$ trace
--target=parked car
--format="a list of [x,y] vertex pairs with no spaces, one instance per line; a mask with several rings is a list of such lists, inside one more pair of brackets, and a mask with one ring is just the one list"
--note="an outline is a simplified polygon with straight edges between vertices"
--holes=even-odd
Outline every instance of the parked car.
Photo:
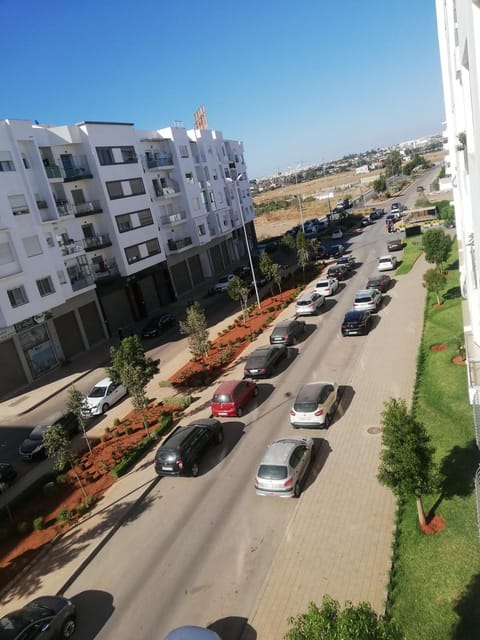
[[375,276],[370,277],[367,281],[365,288],[367,289],[372,288],[377,289],[384,293],[390,288],[392,281],[390,277],[386,274],[381,273]]
[[305,384],[300,388],[290,412],[290,422],[294,428],[303,427],[329,427],[339,402],[338,387],[336,383],[332,382],[313,382]]
[[219,385],[213,395],[211,403],[211,410],[214,417],[222,416],[227,417],[242,416],[245,407],[253,397],[257,396],[258,392],[258,388],[255,382],[248,380],[230,380]]
[[224,276],[223,276],[215,283],[214,287],[214,291],[217,293],[221,293],[226,291],[231,280],[235,277],[234,274],[228,274]]
[[399,239],[394,239],[396,240],[389,241],[387,244],[387,249],[389,252],[394,251],[401,251],[403,248],[403,241]]
[[332,229],[331,238],[333,240],[340,239],[343,237],[343,233],[341,229],[334,229],[333,231]]
[[11,464],[4,462],[0,462],[0,494],[3,488],[1,487],[9,486],[13,483],[17,476],[17,472]]
[[342,336],[359,335],[367,335],[370,329],[371,319],[371,312],[367,310],[351,310],[345,314],[341,327]]
[[142,338],[152,338],[157,336],[165,329],[172,326],[175,322],[175,319],[173,315],[169,313],[164,314],[151,317],[142,329]]
[[369,215],[369,216],[370,221],[375,221],[381,218],[380,214],[377,210],[373,210]]
[[372,225],[373,223],[369,216],[365,216],[360,219],[360,224],[362,227],[366,227]]
[[345,250],[343,245],[341,244],[335,244],[330,246],[329,251],[329,257],[337,259],[343,255]]
[[296,343],[305,333],[306,329],[305,321],[293,319],[278,324],[274,328],[269,338],[270,344],[274,345],[283,344],[289,346]]
[[340,265],[336,264],[330,266],[327,271],[327,278],[333,278],[339,281],[345,280],[348,276],[348,268],[344,265]]
[[73,412],[69,411],[57,418],[52,419],[45,424],[38,425],[32,430],[27,438],[21,443],[18,451],[21,458],[26,461],[34,461],[42,459],[46,456],[46,452],[43,439],[46,431],[53,426],[58,426],[62,428],[70,438],[78,432],[79,428],[78,420]]
[[339,282],[337,278],[333,277],[328,277],[317,282],[315,286],[315,290],[321,295],[325,297],[334,295],[339,287]]
[[70,600],[60,596],[42,596],[36,598],[21,608],[3,616],[0,620],[0,637],[4,640],[34,640],[38,639],[45,640],[64,639],[72,637],[76,628],[76,607]]
[[404,210],[404,206],[402,203],[398,202],[394,202],[393,204],[392,202],[390,209],[391,213],[400,213]]
[[164,476],[192,475],[198,476],[200,460],[204,452],[209,446],[222,443],[224,436],[222,424],[216,419],[197,419],[186,426],[177,428],[161,445],[156,451],[154,464],[157,475]]
[[299,497],[302,489],[302,483],[310,464],[314,460],[315,454],[314,441],[310,438],[284,438],[271,443],[267,448],[257,470],[255,481],[255,488],[256,494],[262,496]]
[[295,313],[298,315],[313,315],[318,314],[325,301],[324,297],[315,291],[303,292],[300,297],[297,299],[295,307]]
[[328,257],[328,252],[325,246],[321,244],[319,245],[318,245],[314,251],[315,252],[315,256],[313,256],[317,259],[322,259]]
[[378,270],[381,271],[392,270],[396,269],[397,265],[397,260],[395,256],[391,255],[386,255],[378,258]]
[[260,347],[253,351],[247,359],[244,369],[244,375],[248,377],[266,377],[272,375],[276,367],[280,361],[287,357],[288,353],[287,347],[283,344],[280,345]]
[[381,305],[382,300],[382,296],[381,292],[377,289],[367,289],[358,291],[355,295],[353,306],[353,310],[368,310],[372,312],[376,312]]
[[337,259],[336,264],[339,265],[344,265],[347,269],[349,271],[353,270],[355,268],[356,262],[354,256],[350,255],[345,255]]
[[127,394],[127,390],[122,384],[112,381],[108,376],[95,384],[86,396],[86,403],[88,410],[85,414],[92,416],[100,415],[111,409],[109,408]]
[[163,640],[221,640],[220,636],[215,631],[201,627],[188,625],[186,626],[179,627],[169,632]]

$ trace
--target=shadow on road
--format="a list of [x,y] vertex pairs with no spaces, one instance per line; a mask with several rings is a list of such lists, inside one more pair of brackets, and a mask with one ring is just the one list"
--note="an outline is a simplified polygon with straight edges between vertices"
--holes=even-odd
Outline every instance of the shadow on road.
[[77,608],[78,618],[77,629],[75,636],[76,640],[95,638],[100,632],[114,612],[113,597],[110,593],[98,590],[86,590],[70,598]]
[[218,620],[208,625],[208,629],[209,629],[217,633],[222,639],[224,638],[230,640],[257,640],[257,633],[248,623],[248,619],[237,616],[230,616]]

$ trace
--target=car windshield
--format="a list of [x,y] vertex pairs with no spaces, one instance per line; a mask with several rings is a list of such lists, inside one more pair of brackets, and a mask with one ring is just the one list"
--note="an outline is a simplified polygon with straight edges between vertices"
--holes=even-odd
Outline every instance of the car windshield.
[[275,328],[272,333],[272,336],[283,336],[288,333],[288,327],[286,326],[279,326]]
[[231,402],[231,396],[227,394],[215,394],[213,397],[213,402],[218,403],[224,403]]
[[37,425],[31,432],[28,437],[28,439],[41,441],[43,438],[44,433],[47,428],[47,426],[43,425]]
[[320,281],[319,283],[318,281],[316,287],[319,288],[328,288],[330,285],[329,281]]
[[258,368],[264,366],[265,362],[267,359],[267,354],[262,355],[252,356],[247,360],[247,368]]
[[371,300],[372,296],[371,294],[364,294],[360,295],[357,295],[355,298],[355,302],[357,303],[361,303],[368,302]]
[[10,613],[0,619],[0,640],[13,640],[18,637],[20,632],[31,623],[43,618],[52,616],[53,612],[49,609],[39,605],[34,605],[30,604],[22,609]]
[[281,480],[287,478],[287,467],[278,465],[265,465],[261,464],[257,474],[259,478],[273,480]]
[[105,396],[106,391],[106,387],[102,386],[94,386],[87,396],[90,398],[100,398]]
[[298,300],[297,303],[298,306],[305,306],[310,305],[312,304],[312,300],[310,299],[306,300]]
[[316,410],[317,406],[316,402],[310,401],[296,401],[294,407],[295,410],[301,412],[312,412]]

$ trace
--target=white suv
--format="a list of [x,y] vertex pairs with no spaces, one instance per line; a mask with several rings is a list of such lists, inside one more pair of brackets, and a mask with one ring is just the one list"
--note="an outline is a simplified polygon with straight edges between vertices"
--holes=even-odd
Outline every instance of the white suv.
[[386,255],[380,257],[378,261],[378,271],[394,270],[397,265],[397,260],[395,256],[391,255]]
[[325,303],[325,297],[315,291],[310,292],[305,292],[297,299],[295,311],[297,315],[311,315],[318,314],[320,309]]
[[353,306],[353,310],[366,310],[376,312],[380,306],[382,300],[382,296],[381,292],[377,289],[370,288],[370,289],[361,290],[356,293]]

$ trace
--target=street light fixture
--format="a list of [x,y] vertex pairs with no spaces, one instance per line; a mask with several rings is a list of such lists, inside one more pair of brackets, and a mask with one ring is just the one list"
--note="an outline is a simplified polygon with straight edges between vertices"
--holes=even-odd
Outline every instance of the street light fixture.
[[250,268],[251,270],[257,303],[259,308],[261,308],[261,304],[257,284],[255,271],[252,258],[251,251],[242,208],[239,194],[238,185],[238,181],[244,176],[241,172],[234,180],[231,178],[225,178],[227,182],[231,182],[234,186],[234,189],[236,196],[237,203],[240,213],[245,239]]

